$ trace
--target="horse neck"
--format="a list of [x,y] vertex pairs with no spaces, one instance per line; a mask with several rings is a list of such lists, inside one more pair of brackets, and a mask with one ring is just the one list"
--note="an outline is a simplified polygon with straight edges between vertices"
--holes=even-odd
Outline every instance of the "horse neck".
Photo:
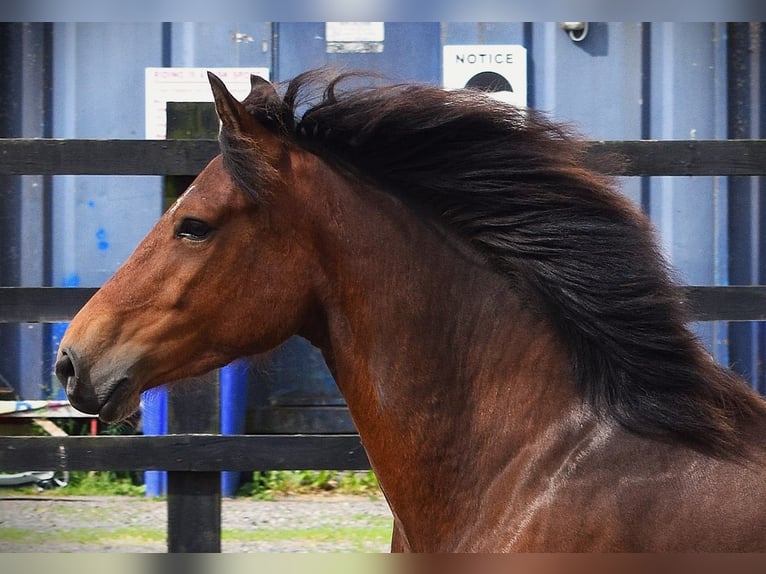
[[373,190],[355,191],[340,178],[322,177],[315,180],[329,182],[315,193],[330,194],[329,211],[314,219],[322,222],[317,247],[324,275],[318,294],[322,327],[306,334],[322,351],[344,396],[374,468],[394,512],[401,524],[434,511],[428,503],[454,515],[440,518],[444,529],[450,529],[450,521],[470,519],[462,510],[472,508],[500,474],[508,474],[514,459],[551,431],[576,400],[565,353],[556,340],[550,327],[529,311],[509,287],[509,279],[495,274],[476,256],[435,227],[424,223],[394,198]]

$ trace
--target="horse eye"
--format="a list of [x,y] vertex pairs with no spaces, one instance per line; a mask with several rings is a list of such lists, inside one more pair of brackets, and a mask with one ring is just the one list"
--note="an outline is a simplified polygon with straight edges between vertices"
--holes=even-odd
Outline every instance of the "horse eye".
[[176,230],[176,237],[188,239],[195,241],[201,241],[207,238],[213,229],[206,222],[196,219],[190,218],[186,218],[181,221]]

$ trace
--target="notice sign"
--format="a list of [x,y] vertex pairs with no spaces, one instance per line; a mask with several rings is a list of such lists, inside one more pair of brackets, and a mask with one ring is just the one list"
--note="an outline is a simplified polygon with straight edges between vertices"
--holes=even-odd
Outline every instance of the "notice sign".
[[256,75],[269,80],[269,68],[205,68],[168,67],[164,68],[145,68],[145,127],[147,139],[166,139],[166,110],[167,102],[212,102],[213,98],[207,75],[208,70],[222,79],[231,93],[241,101],[250,93],[250,74]]
[[502,101],[525,108],[527,104],[527,59],[526,48],[520,45],[444,45],[443,50],[443,86],[448,89],[471,88],[481,90]]

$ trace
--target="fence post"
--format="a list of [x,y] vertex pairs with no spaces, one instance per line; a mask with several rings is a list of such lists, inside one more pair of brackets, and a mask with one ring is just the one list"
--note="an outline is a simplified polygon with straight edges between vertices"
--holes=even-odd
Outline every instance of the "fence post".
[[220,472],[198,472],[168,471],[168,518],[167,537],[168,551],[172,553],[188,553],[192,552],[213,553],[221,553],[221,513]]
[[[221,472],[194,472],[168,471],[168,551],[172,553],[200,552],[221,553]],[[201,377],[176,385],[171,385],[168,390],[168,433],[220,433],[220,378],[218,370]],[[212,104],[167,102],[167,139],[215,137],[218,124]],[[176,176],[166,178],[166,192],[170,201],[190,184],[193,177]]]
[[[220,472],[168,471],[168,551],[172,553],[183,552],[197,552],[216,553],[221,552],[221,487]],[[219,428],[219,391],[218,370],[201,377],[171,385],[168,390],[168,429],[170,433],[217,433]]]

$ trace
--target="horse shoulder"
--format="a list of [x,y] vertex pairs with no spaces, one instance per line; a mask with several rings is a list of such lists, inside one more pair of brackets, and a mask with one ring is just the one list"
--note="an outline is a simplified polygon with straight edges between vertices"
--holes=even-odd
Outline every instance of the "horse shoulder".
[[535,494],[509,506],[503,519],[505,540],[495,542],[510,551],[578,552],[607,551],[651,552],[664,551],[766,551],[766,450],[759,446],[748,460],[727,460],[708,456],[686,448],[636,436],[617,427],[606,425],[598,437],[566,455],[554,471],[550,465]]

